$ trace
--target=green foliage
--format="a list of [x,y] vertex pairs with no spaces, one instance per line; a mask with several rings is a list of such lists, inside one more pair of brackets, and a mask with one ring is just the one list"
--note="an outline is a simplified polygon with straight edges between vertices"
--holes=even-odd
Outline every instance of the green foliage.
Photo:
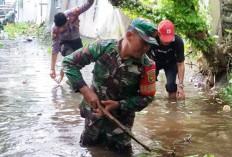
[[205,40],[200,40],[196,38],[189,39],[189,40],[192,44],[193,45],[194,45],[195,50],[200,52],[202,53],[206,53],[206,54],[210,53],[210,50],[215,42],[215,38],[211,36],[207,36],[203,39]]
[[35,29],[36,34],[35,34],[40,42],[48,46],[50,46],[52,43],[50,31],[49,31],[46,29],[47,25],[47,21],[45,21],[38,26],[36,24]]
[[227,32],[226,38],[226,42],[232,42],[232,30],[230,29],[225,29],[226,34]]
[[161,20],[166,19],[171,20],[175,25],[176,32],[188,40],[195,50],[199,51],[203,53],[209,53],[211,46],[215,43],[215,39],[208,34],[208,30],[211,28],[207,21],[208,8],[204,8],[200,6],[202,0],[157,0],[156,2],[153,0],[130,0],[126,1],[118,0],[109,0],[113,5],[120,8],[127,14],[132,18],[139,17],[147,18],[148,19],[155,24],[158,24]]
[[110,0],[111,4],[114,6],[120,6],[121,3],[122,5],[123,0]]
[[82,41],[84,47],[88,45],[90,43],[96,40],[95,38],[90,38],[84,37],[83,36]]
[[45,31],[44,30],[40,28],[40,27],[33,23],[18,23],[14,24],[6,24],[8,25],[4,26],[4,30],[5,34],[7,34],[9,38],[14,38],[12,39],[22,36],[26,37],[31,36],[37,36],[37,37],[42,34],[40,33]]
[[227,86],[223,88],[220,89],[220,95],[223,99],[224,100],[230,104],[231,107],[232,105],[232,71],[229,76],[229,80]]
[[203,157],[214,157],[214,155],[212,154],[208,154],[210,155],[206,155]]
[[[219,93],[221,98],[230,104],[231,108],[232,106],[232,56],[230,48],[228,52],[228,53],[224,54],[227,55],[228,61],[227,65],[227,69],[228,77],[227,75],[228,82],[224,88],[220,88],[220,89]],[[226,45],[228,46],[231,45],[232,39],[232,31],[231,29],[227,29],[225,30],[226,34],[225,36],[226,41]]]
[[[8,24],[5,26],[4,27],[4,31],[8,38],[12,38],[14,39],[22,36],[25,37],[37,37],[37,40],[42,43],[49,46],[51,45],[51,37],[50,32],[47,31],[46,28],[47,25],[46,22],[41,23],[39,26],[34,23],[24,23]],[[48,49],[48,54],[50,51],[52,51]]]
[[4,45],[0,43],[0,49],[3,49]]
[[8,24],[5,26],[4,27],[4,32],[6,32],[8,36],[8,37],[12,38],[16,38],[16,36],[18,36],[26,34],[28,32],[29,28],[28,24],[24,23],[18,23],[16,24]]
[[50,55],[52,52],[52,47],[50,45],[47,50],[47,51]]

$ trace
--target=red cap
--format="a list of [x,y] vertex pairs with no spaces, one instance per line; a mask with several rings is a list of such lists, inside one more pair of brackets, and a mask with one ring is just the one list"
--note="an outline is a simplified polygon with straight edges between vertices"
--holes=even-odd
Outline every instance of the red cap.
[[175,29],[174,31],[174,26],[172,22],[168,20],[164,20],[160,22],[158,26],[158,31],[160,39],[164,42],[170,42],[174,39]]

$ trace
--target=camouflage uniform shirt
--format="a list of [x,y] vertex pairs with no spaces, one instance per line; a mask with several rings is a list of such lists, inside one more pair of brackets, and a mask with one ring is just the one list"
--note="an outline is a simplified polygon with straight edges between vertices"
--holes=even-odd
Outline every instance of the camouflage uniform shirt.
[[100,100],[112,100],[120,102],[120,111],[131,112],[140,111],[148,105],[148,103],[152,101],[153,97],[151,96],[142,96],[139,91],[139,86],[142,74],[144,70],[144,66],[150,66],[149,58],[145,55],[140,59],[135,59],[131,58],[124,60],[121,59],[119,49],[120,41],[114,40],[100,40],[86,47],[76,51],[72,54],[64,58],[63,65],[63,69],[71,83],[72,86],[75,91],[80,91],[78,90],[87,84],[82,77],[80,70],[86,65],[90,64],[91,62],[95,62],[94,68],[92,72],[93,74],[93,87],[95,91],[98,95]]

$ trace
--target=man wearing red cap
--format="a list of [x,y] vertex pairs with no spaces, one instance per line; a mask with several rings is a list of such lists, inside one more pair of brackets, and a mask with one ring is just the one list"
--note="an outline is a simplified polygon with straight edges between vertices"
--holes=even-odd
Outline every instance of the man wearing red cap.
[[[147,54],[150,58],[156,62],[156,76],[158,76],[159,72],[159,70],[164,69],[165,74],[167,79],[166,90],[169,94],[169,98],[172,99],[176,99],[177,94],[182,99],[186,98],[185,97],[183,81],[184,81],[184,74],[185,70],[184,61],[185,60],[184,53],[184,44],[182,40],[179,36],[175,34],[174,26],[172,22],[168,20],[162,20],[158,25],[158,34],[156,37],[157,43],[158,41],[159,46],[151,45],[151,47]],[[178,73],[178,86],[176,83],[176,76]]]

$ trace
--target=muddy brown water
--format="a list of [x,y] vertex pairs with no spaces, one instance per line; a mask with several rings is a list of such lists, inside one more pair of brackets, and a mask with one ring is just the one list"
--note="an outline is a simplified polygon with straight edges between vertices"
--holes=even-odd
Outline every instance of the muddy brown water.
[[[223,104],[205,96],[205,92],[194,87],[192,83],[185,81],[186,101],[169,102],[167,99],[167,94],[164,88],[165,78],[162,72],[157,85],[157,89],[156,100],[141,112],[137,114],[133,130],[136,137],[152,149],[152,153],[148,153],[139,145],[133,141],[133,151],[132,155],[127,155],[106,151],[103,147],[99,146],[87,148],[79,145],[80,135],[83,129],[84,119],[80,117],[78,106],[82,98],[80,94],[72,92],[66,82],[66,76],[59,86],[49,77],[50,61],[50,54],[47,53],[47,49],[34,41],[30,42],[23,40],[5,40],[0,42],[4,44],[4,49],[0,49],[0,157],[110,157],[133,156],[142,156],[142,154],[149,156],[171,156],[173,152],[177,157],[198,155],[200,157],[208,154],[212,154],[216,157],[232,157],[232,113],[222,111]],[[90,65],[82,70],[84,76],[89,84],[91,81],[91,72],[93,65]],[[59,69],[62,58],[59,58],[57,69]]]

